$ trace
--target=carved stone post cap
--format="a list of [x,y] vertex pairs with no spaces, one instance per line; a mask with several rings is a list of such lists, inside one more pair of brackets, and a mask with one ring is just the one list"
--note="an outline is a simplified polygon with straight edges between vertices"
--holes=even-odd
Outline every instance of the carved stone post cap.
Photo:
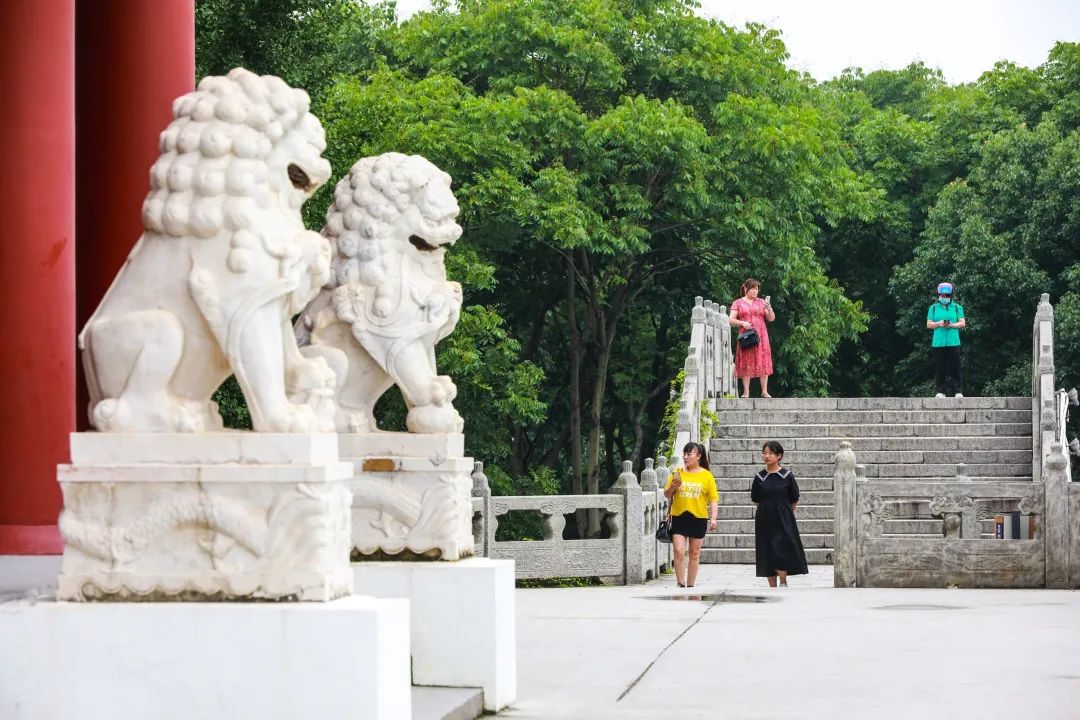
[[[701,296],[695,296],[695,306],[703,306],[704,298]],[[1044,295],[1045,298],[1048,298],[1048,295]]]
[[1048,470],[1064,472],[1067,466],[1067,462],[1063,452],[1063,448],[1060,443],[1054,442],[1051,446],[1050,453],[1046,459],[1046,466]]
[[487,476],[484,473],[484,465],[482,461],[474,461],[474,467],[470,477],[473,481],[472,492],[472,496],[478,497],[490,495],[490,488]]
[[654,458],[646,458],[644,461],[644,465],[646,470],[652,470],[654,466]]
[[839,471],[850,471],[855,465],[856,459],[855,454],[852,449],[851,442],[843,439],[840,443],[839,451],[834,456],[834,461]]
[[632,470],[632,461],[623,461],[622,466],[622,471],[611,488],[611,492],[621,491],[630,488],[638,487],[638,481]]
[[865,479],[866,475],[866,466],[861,464],[855,464],[855,474],[857,478]]

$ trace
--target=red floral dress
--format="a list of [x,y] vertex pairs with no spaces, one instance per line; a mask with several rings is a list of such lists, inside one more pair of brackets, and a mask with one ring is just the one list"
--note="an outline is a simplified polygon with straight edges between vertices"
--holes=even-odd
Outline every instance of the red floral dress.
[[757,377],[773,375],[773,367],[770,344],[766,320],[766,303],[761,299],[749,301],[741,297],[732,303],[731,308],[737,311],[737,319],[749,321],[760,337],[758,345],[744,350],[735,342],[735,376],[740,377]]

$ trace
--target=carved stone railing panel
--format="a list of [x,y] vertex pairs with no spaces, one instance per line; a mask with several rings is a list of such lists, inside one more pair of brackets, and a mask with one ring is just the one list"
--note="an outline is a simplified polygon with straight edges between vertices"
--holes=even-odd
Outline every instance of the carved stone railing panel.
[[[1080,487],[1074,492],[1064,473],[1065,464],[1061,446],[1052,444],[1046,466],[1045,481],[1032,483],[1002,480],[971,481],[962,465],[957,468],[957,480],[939,481],[866,479],[862,466],[857,465],[849,443],[844,442],[836,456],[835,549],[834,584],[838,587],[990,587],[1013,588],[1040,587],[1074,587],[1080,585],[1080,507]],[[925,505],[930,514],[943,518],[941,537],[886,535],[883,529],[899,507]],[[1031,539],[1000,540],[981,537],[980,520],[999,506],[1018,509],[1034,529]]]
[[[1040,532],[1031,540],[994,540],[980,538],[979,505],[987,501],[1005,501],[1018,507],[1023,515],[1041,516],[1044,508],[1044,484],[1009,481],[901,481],[856,481],[857,530],[856,545],[856,584],[862,587],[1041,587],[1046,583],[1045,543]],[[943,534],[939,537],[909,536],[883,536],[882,526],[893,514],[892,507],[899,502],[927,499],[930,512],[943,519]],[[1038,529],[1043,523],[1040,517],[1032,520]]]

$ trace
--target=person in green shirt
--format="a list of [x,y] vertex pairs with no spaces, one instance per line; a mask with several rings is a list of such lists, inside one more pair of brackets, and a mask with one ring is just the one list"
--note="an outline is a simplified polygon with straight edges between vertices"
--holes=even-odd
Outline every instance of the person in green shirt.
[[960,330],[967,327],[963,307],[953,301],[954,289],[952,283],[942,282],[937,287],[938,300],[930,306],[927,315],[927,328],[933,330],[932,349],[936,373],[937,398],[945,398],[948,394],[948,385],[952,386],[953,397],[963,398],[960,345]]

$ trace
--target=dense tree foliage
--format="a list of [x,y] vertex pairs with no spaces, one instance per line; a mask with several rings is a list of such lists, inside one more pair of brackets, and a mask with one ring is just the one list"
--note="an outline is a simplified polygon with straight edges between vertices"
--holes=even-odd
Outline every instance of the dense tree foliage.
[[[775,31],[755,24],[739,30],[696,15],[692,0],[457,0],[398,24],[390,2],[363,6],[348,0],[198,0],[199,73],[220,73],[239,63],[308,88],[326,128],[336,181],[359,157],[391,150],[423,154],[452,175],[466,233],[448,257],[449,273],[464,285],[467,304],[457,331],[439,347],[439,366],[456,379],[470,452],[484,460],[497,492],[599,491],[615,476],[616,462],[655,452],[665,400],[686,351],[689,311],[697,294],[729,304],[748,275],[761,279],[776,308],[774,394],[920,394],[930,389],[929,340],[923,320],[937,281],[953,280],[970,318],[964,341],[970,394],[1027,392],[1031,318],[1040,292],[1051,292],[1058,310],[1058,368],[1064,382],[1077,382],[1080,366],[1080,45],[1060,43],[1036,70],[1001,62],[972,84],[952,86],[920,62],[898,71],[850,71],[824,84],[785,68],[786,50]],[[307,221],[317,228],[331,197],[332,181],[307,208]],[[393,428],[402,416],[400,397],[380,403],[380,421]]]

